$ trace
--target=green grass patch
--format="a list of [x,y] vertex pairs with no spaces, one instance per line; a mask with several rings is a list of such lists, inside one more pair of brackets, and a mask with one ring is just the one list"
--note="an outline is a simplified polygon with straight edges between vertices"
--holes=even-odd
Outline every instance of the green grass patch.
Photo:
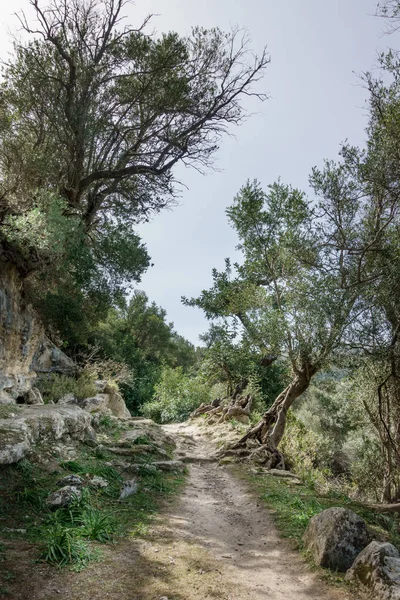
[[337,492],[330,492],[324,495],[320,494],[314,487],[306,485],[297,486],[289,483],[287,479],[272,476],[245,474],[255,487],[268,508],[272,510],[277,525],[283,536],[293,540],[299,549],[303,548],[302,538],[310,518],[328,508],[333,507],[344,507],[352,510],[365,520],[368,526],[372,528],[378,536],[382,536],[396,546],[400,547],[399,524],[399,517],[395,515],[385,515],[354,501],[345,495]]
[[[94,451],[83,450],[79,459],[63,461],[55,472],[49,473],[27,460],[22,460],[18,464],[0,468],[0,509],[3,529],[0,533],[4,539],[16,537],[15,529],[25,529],[27,534],[18,533],[18,538],[24,537],[37,546],[42,559],[57,567],[67,567],[79,570],[100,556],[98,544],[116,542],[119,537],[144,535],[155,514],[159,511],[163,501],[170,499],[181,489],[185,476],[151,471],[144,465],[137,476],[138,486],[137,492],[123,500],[118,500],[124,481],[118,472]],[[48,508],[46,502],[47,494],[59,488],[58,481],[67,474],[78,474],[88,483],[92,476],[99,476],[107,480],[108,488],[83,487],[82,497],[68,506],[55,511]],[[4,556],[4,547],[0,545],[0,561]],[[148,462],[148,457],[141,458]]]

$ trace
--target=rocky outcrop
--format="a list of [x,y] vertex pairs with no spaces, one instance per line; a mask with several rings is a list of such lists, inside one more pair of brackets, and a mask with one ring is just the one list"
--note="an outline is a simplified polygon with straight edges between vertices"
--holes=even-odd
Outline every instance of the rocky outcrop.
[[372,539],[363,520],[351,510],[333,507],[325,510],[311,519],[303,538],[305,547],[311,554],[317,565],[343,572],[350,568],[357,555],[370,543]]
[[0,262],[0,404],[24,402],[38,374],[55,372],[62,373],[73,373],[76,368],[74,363],[45,336],[45,331],[40,319],[34,309],[25,299],[22,281],[14,267]]
[[17,272],[12,266],[0,264],[0,403],[5,404],[15,402],[17,398],[25,395],[30,389],[37,373],[32,369],[32,362],[44,335],[44,329],[33,308],[25,302],[21,282]]
[[114,391],[111,393],[100,393],[93,397],[84,399],[84,400],[78,403],[83,409],[91,413],[109,414],[121,419],[126,419],[131,417],[129,410],[128,410],[122,397],[118,392]]
[[47,336],[43,335],[39,343],[31,364],[31,369],[39,375],[55,373],[67,375],[74,375],[77,371],[77,367],[73,360],[71,359],[54,344]]
[[391,544],[373,541],[358,555],[353,565],[346,575],[346,579],[356,581],[366,588],[375,600],[400,600],[400,555],[397,549]]
[[0,407],[0,448],[0,464],[11,464],[17,462],[35,450],[37,445],[50,445],[59,440],[66,441],[73,439],[79,441],[84,441],[88,438],[94,438],[94,433],[91,426],[91,415],[77,406],[35,405],[33,406],[20,406]]

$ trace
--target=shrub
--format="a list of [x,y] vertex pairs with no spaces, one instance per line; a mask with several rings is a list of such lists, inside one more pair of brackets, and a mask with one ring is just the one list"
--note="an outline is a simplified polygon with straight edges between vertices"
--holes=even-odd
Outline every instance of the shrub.
[[49,377],[43,378],[37,384],[42,394],[45,403],[58,402],[58,400],[67,394],[73,394],[79,401],[96,395],[97,391],[96,387],[94,383],[95,378],[93,374],[83,371],[78,378],[64,375],[52,374]]
[[42,556],[46,561],[55,566],[62,567],[70,564],[79,563],[83,565],[87,564],[92,559],[92,554],[89,549],[86,542],[79,536],[74,528],[69,528],[60,523],[55,522],[45,530],[45,545]]
[[184,373],[181,367],[174,369],[170,367],[165,367],[162,372],[161,381],[156,385],[154,399],[142,407],[142,411],[144,415],[160,423],[175,422],[180,422],[185,420],[189,417],[190,413],[202,403],[208,403],[210,400],[210,387],[200,376],[192,377]]
[[306,481],[311,484],[319,483],[323,484],[327,476],[331,475],[329,468],[331,453],[330,447],[324,437],[308,429],[293,413],[289,413],[287,423],[286,431],[281,443],[280,448],[285,458],[288,467],[293,470]]

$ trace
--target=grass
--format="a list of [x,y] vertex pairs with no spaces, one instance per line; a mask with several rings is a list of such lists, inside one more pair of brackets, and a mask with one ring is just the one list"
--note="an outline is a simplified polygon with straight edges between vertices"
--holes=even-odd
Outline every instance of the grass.
[[[139,490],[122,501],[119,500],[123,479],[115,469],[105,463],[109,456],[99,457],[95,451],[83,449],[79,459],[61,462],[55,472],[49,473],[27,460],[22,460],[18,464],[2,468],[0,475],[0,511],[4,528],[1,534],[3,538],[13,539],[16,535],[12,530],[18,528],[26,529],[25,538],[38,547],[40,558],[57,567],[68,567],[80,570],[99,556],[98,545],[117,541],[119,537],[141,536],[145,534],[149,525],[164,500],[175,495],[184,482],[184,476],[142,469],[138,475]],[[108,480],[108,487],[99,489],[83,488],[82,496],[67,507],[52,511],[46,505],[47,495],[59,487],[56,481],[68,474],[78,474],[84,479],[96,475]],[[0,545],[0,561],[4,556],[4,546]]]
[[310,519],[315,515],[330,507],[344,507],[352,510],[364,519],[367,524],[377,536],[386,539],[396,546],[400,546],[399,525],[399,518],[396,514],[385,515],[354,501],[345,495],[335,492],[324,494],[319,493],[315,487],[308,485],[293,485],[286,479],[265,475],[246,474],[246,478],[250,479],[268,508],[272,510],[277,526],[284,537],[289,538],[295,542],[297,548],[303,549],[302,538]]
[[11,415],[15,415],[20,409],[17,405],[13,404],[3,404],[5,405],[0,405],[0,419],[3,419],[10,418]]

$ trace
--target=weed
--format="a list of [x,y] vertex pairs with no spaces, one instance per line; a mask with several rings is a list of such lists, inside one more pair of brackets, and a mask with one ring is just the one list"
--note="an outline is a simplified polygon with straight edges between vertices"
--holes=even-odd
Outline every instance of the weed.
[[98,541],[102,543],[105,543],[113,540],[118,529],[118,525],[116,519],[109,513],[105,513],[92,507],[84,512],[82,516],[83,526],[83,535],[89,539]]
[[85,565],[91,560],[91,553],[86,542],[79,536],[74,528],[68,528],[59,523],[54,523],[45,529],[44,533],[45,541],[45,545],[42,556],[46,561],[55,566],[62,567],[74,563]]

